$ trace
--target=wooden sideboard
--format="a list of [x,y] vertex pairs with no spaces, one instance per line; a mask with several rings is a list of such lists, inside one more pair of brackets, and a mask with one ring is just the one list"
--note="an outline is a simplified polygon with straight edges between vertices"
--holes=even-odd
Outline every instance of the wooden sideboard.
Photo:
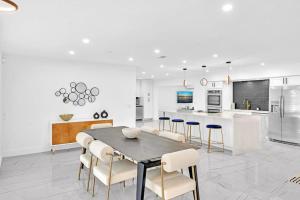
[[55,122],[51,123],[52,129],[52,145],[59,145],[64,144],[75,143],[76,141],[76,135],[80,132],[90,128],[92,124],[96,124],[109,123],[113,124],[113,120],[109,119],[102,119],[100,120],[85,120],[79,121],[59,122]]

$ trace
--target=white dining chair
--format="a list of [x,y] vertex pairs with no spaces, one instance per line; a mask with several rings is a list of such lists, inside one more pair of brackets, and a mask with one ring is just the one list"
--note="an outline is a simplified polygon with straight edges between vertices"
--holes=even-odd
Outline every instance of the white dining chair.
[[142,131],[156,135],[159,135],[159,130],[151,127],[145,126],[144,126],[140,128]]
[[101,124],[93,124],[91,125],[91,129],[105,128],[109,128],[114,126],[110,123],[103,123]]
[[199,154],[195,149],[189,149],[180,151],[166,154],[162,155],[161,163],[161,167],[154,170],[150,170],[147,174],[146,183],[146,187],[151,190],[164,200],[168,200],[187,193],[190,192],[194,192],[194,199],[197,200],[195,175],[194,168],[192,168],[193,178],[187,176],[177,171],[180,169],[186,168],[197,165]]
[[159,136],[170,139],[176,141],[180,142],[185,143],[185,136],[181,134],[171,132],[167,131],[160,131],[159,134]]
[[88,169],[89,169],[88,175],[87,190],[88,192],[89,188],[90,179],[91,171],[91,166],[92,160],[91,162],[92,157],[89,151],[89,147],[90,143],[94,140],[91,136],[83,132],[81,132],[76,135],[76,139],[77,143],[81,146],[82,150],[80,157],[80,163],[78,175],[78,180],[80,180],[81,170],[82,170],[84,166]]
[[107,187],[106,200],[110,199],[109,198],[110,192],[110,188],[112,184],[120,183],[135,178],[137,175],[137,165],[130,161],[126,159],[114,161],[113,159],[114,155],[114,151],[111,147],[100,141],[96,140],[91,143],[89,147],[93,157],[96,156],[96,162],[93,168],[93,195],[94,197],[95,183],[96,178],[103,183]]

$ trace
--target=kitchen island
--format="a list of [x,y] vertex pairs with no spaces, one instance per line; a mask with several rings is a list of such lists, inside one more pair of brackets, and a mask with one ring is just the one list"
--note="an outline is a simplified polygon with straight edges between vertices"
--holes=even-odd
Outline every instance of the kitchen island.
[[[208,130],[206,127],[207,124],[216,124],[221,125],[223,130],[224,140],[225,149],[231,151],[233,155],[244,153],[255,150],[260,149],[265,138],[267,134],[268,118],[268,113],[246,112],[225,111],[221,113],[212,113],[189,111],[160,111],[160,116],[166,116],[172,119],[179,118],[185,121],[195,121],[200,122],[203,143],[207,144],[208,138]],[[212,141],[221,141],[221,135],[216,132],[220,130],[214,130],[212,136]],[[192,130],[192,136],[199,137],[198,129],[194,129],[196,130]],[[183,132],[183,127],[179,125],[178,128],[178,132]]]

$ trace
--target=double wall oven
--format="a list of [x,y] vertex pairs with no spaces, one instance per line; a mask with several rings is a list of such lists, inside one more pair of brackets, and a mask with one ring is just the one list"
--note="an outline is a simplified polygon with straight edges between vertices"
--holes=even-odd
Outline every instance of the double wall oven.
[[208,90],[207,93],[207,112],[210,113],[217,113],[222,112],[222,90]]

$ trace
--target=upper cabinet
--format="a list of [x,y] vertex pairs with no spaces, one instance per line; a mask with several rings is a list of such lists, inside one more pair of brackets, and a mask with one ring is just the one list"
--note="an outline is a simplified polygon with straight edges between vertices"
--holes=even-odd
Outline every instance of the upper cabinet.
[[270,85],[271,87],[274,86],[292,85],[300,85],[300,76],[291,76],[289,77],[284,77],[270,78]]
[[210,89],[222,89],[223,87],[223,82],[221,81],[210,81],[209,83],[208,81],[207,88]]

